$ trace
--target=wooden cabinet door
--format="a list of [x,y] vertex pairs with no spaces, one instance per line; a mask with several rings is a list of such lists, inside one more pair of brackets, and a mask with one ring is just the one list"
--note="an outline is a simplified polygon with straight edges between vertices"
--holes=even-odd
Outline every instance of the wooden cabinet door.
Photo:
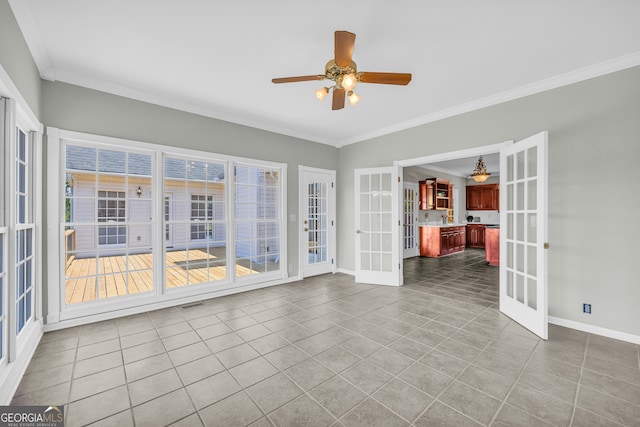
[[485,210],[495,210],[496,203],[495,196],[495,185],[487,185],[480,188],[480,209]]
[[419,181],[419,210],[430,210],[434,209],[434,190],[433,186],[434,182],[430,180],[423,181]]
[[466,200],[467,210],[476,210],[480,209],[481,199],[481,195],[478,186],[466,186]]
[[466,190],[467,210],[499,210],[499,184],[487,184],[485,185],[467,186]]

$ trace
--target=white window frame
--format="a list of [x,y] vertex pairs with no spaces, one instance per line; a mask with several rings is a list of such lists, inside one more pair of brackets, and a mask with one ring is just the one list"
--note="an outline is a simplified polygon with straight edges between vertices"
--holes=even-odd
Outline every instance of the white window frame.
[[[283,283],[287,280],[287,224],[286,220],[287,180],[287,164],[251,159],[155,144],[52,128],[47,128],[48,163],[47,168],[49,225],[47,250],[49,254],[48,275],[59,280],[49,280],[47,330],[51,330],[161,308]],[[155,153],[152,177],[152,224],[153,229],[152,248],[154,263],[153,279],[155,284],[153,292],[80,304],[66,305],[64,298],[64,169],[64,148],[67,143],[78,145],[86,144],[92,146],[99,144],[112,149],[141,150]],[[165,282],[165,226],[164,205],[165,201],[164,160],[167,156],[202,161],[224,163],[224,177],[232,177],[235,164],[250,165],[277,170],[280,175],[279,184],[279,210],[280,270],[236,278],[234,274],[228,274],[225,281],[209,282],[167,289]],[[235,267],[234,212],[233,180],[225,183],[225,206],[227,265]]]
[[[0,404],[9,404],[13,395],[42,335],[43,325],[41,312],[42,282],[41,260],[42,256],[41,240],[42,232],[42,203],[38,203],[42,198],[42,126],[0,65],[0,135],[0,169],[2,173],[0,189],[0,206],[6,214],[0,226],[0,232],[3,236],[3,311],[4,315],[3,356],[0,361]],[[20,230],[31,229],[31,317],[17,334],[16,281],[16,237]],[[18,128],[24,132],[28,156],[29,167],[25,176],[26,193],[29,195],[25,209],[29,213],[28,222],[18,223],[16,212],[16,192],[18,181],[16,177],[16,155],[17,151],[16,138]]]

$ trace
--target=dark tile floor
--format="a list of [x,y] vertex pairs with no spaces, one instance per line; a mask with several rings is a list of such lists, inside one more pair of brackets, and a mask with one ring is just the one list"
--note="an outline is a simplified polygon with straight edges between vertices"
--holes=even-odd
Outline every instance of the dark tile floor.
[[45,334],[14,399],[14,404],[66,404],[68,427],[85,425],[114,426],[269,426],[404,426],[519,426],[557,425],[561,426],[640,425],[640,383],[639,346],[551,325],[549,341],[541,341],[497,311],[498,269],[483,263],[483,251],[468,250],[442,259],[413,258],[405,261],[405,285],[401,288],[355,284],[353,277],[341,274],[320,276],[285,285],[204,301],[199,305],[171,308]]

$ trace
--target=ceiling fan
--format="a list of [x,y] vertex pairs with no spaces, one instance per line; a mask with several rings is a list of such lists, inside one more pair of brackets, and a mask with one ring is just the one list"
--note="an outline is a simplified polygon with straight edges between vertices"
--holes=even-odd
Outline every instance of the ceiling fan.
[[335,58],[328,61],[325,67],[325,74],[279,78],[272,79],[273,84],[319,80],[330,80],[335,82],[335,86],[322,88],[316,91],[316,95],[321,101],[333,89],[332,111],[344,108],[346,95],[349,99],[351,105],[356,104],[360,98],[353,90],[358,83],[370,83],[385,84],[406,85],[410,82],[412,77],[410,73],[359,72],[358,73],[356,63],[352,60],[352,56],[356,34],[346,31],[335,31],[335,41],[334,54]]

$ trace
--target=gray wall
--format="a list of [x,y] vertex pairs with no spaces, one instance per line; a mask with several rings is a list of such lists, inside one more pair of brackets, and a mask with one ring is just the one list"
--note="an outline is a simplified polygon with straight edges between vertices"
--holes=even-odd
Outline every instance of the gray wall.
[[[320,144],[176,110],[59,82],[44,81],[43,86],[43,120],[46,125],[63,129],[171,146],[283,163],[287,163],[287,212],[285,217],[287,222],[288,264],[293,268],[289,275],[298,275],[298,164],[336,170],[338,163],[338,149],[332,146]],[[296,214],[296,222],[288,221],[291,214]]]
[[35,115],[40,118],[41,88],[41,82],[38,70],[32,57],[7,0],[0,0],[0,63],[11,79]]
[[[640,151],[640,66],[578,83],[348,146],[340,150],[340,174],[344,177],[338,189],[339,210],[338,223],[339,248],[338,267],[349,270],[354,270],[354,169],[391,165],[393,160],[401,160],[525,138],[544,130],[549,130],[549,296],[549,315],[633,334],[640,335],[640,288],[636,269],[640,236],[640,224],[634,217],[640,210],[640,199],[637,182]],[[612,208],[614,214],[604,222],[599,214],[603,208]],[[587,315],[582,313],[582,303],[592,303],[593,314]]]

